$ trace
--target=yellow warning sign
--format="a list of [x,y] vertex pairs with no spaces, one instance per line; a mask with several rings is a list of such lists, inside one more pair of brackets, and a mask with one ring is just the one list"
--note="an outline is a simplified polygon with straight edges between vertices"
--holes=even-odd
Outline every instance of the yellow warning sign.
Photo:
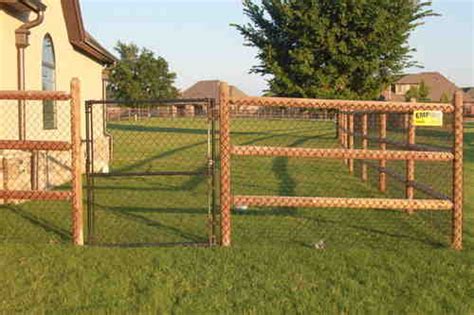
[[413,120],[414,118],[414,125],[417,126],[443,126],[443,112],[441,111],[416,111],[415,110]]

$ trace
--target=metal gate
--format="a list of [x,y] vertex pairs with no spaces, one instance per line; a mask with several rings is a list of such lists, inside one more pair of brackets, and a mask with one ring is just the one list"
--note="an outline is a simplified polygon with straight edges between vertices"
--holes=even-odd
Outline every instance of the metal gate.
[[87,237],[89,244],[112,246],[171,246],[175,245],[210,246],[216,244],[216,163],[216,120],[215,101],[211,99],[178,99],[173,100],[121,101],[86,101],[86,139],[87,227]]

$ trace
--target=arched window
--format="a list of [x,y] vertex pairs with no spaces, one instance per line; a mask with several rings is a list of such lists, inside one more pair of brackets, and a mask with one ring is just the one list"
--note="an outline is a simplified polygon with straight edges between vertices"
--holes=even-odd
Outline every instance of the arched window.
[[[54,48],[51,36],[50,35],[46,35],[43,40],[42,59],[42,89],[45,91],[54,91],[56,88],[56,66]],[[48,100],[43,101],[43,128],[46,130],[57,129],[57,119],[56,102]]]

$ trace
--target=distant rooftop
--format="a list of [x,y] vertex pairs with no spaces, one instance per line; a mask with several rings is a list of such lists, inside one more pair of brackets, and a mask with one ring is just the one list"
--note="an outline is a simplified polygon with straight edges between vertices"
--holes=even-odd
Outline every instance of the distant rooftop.
[[[419,72],[421,73],[407,74],[401,77],[395,84],[400,85],[406,84],[407,85],[415,85],[419,84],[423,81],[430,89],[429,98],[433,101],[437,101],[441,100],[443,93],[450,97],[457,91],[461,89],[439,72]],[[474,96],[466,93],[465,96],[465,101],[470,101],[474,100]],[[392,95],[393,99],[397,101],[397,98],[404,99],[404,95]]]
[[[181,93],[181,97],[186,98],[212,98],[217,99],[219,96],[219,86],[222,81],[216,80],[203,80],[199,81]],[[248,95],[242,91],[237,87],[229,84],[229,93],[230,97],[244,97]]]

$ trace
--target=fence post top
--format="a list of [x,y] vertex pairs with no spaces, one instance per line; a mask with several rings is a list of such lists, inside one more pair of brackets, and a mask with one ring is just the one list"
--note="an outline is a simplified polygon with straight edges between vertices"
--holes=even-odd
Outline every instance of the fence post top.
[[72,91],[76,90],[77,92],[80,88],[81,83],[79,78],[75,77],[71,79],[70,83],[70,87]]
[[464,94],[462,91],[459,90],[454,93],[453,102],[455,107],[458,106],[463,106],[463,102]]

